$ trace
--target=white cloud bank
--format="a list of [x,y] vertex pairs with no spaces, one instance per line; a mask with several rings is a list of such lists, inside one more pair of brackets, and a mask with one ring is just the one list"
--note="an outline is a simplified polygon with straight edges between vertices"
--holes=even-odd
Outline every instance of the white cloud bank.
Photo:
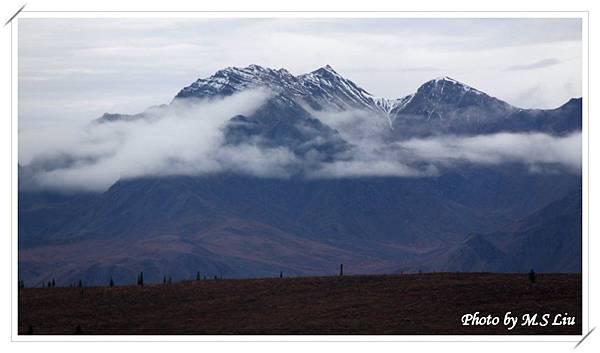
[[339,131],[342,137],[355,147],[326,162],[313,149],[301,157],[284,147],[266,148],[254,140],[240,145],[225,145],[223,129],[229,119],[237,114],[250,115],[273,95],[267,90],[251,90],[221,99],[197,102],[175,102],[150,119],[24,130],[19,133],[19,164],[29,168],[30,186],[63,190],[103,191],[120,179],[148,176],[183,175],[199,175],[228,171],[263,177],[288,177],[299,172],[309,178],[331,178],[377,176],[418,177],[436,176],[440,167],[453,167],[464,162],[479,164],[523,163],[536,172],[559,168],[570,173],[581,173],[581,133],[557,137],[539,133],[531,134],[502,133],[469,137],[445,136],[394,142],[384,141],[385,131],[388,127],[385,119],[360,111],[342,113],[320,112],[315,114],[320,120]]
[[523,134],[503,133],[470,137],[444,137],[428,139],[418,139],[410,140],[401,144],[405,148],[411,149],[419,159],[447,164],[462,160],[480,164],[498,164],[508,162],[519,162],[533,166],[541,164],[556,164],[567,168],[573,172],[579,172],[581,168],[581,133],[579,132],[563,137],[557,137],[540,133]]

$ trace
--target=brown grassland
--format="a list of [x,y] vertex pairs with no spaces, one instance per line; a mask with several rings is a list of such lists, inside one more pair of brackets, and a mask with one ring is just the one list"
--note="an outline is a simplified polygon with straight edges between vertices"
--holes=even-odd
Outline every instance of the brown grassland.
[[[452,273],[428,273],[430,274],[311,277],[250,279],[229,279],[192,281],[173,284],[80,288],[25,288],[19,290],[18,307],[19,334],[107,334],[111,335],[166,334],[222,335],[237,334],[251,335],[350,334],[392,335],[449,334],[581,334],[581,274],[538,274],[536,283],[530,283],[526,274]],[[507,310],[518,316],[527,313],[568,314],[575,317],[575,326],[518,326],[510,332],[501,323],[497,326],[461,326],[461,315],[477,311],[483,315],[497,315],[502,318]]]

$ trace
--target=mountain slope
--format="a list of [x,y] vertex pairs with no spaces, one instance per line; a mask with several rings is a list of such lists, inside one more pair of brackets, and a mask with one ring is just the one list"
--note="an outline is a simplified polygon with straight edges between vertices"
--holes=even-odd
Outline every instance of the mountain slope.
[[[176,279],[189,279],[198,271],[229,277],[249,277],[273,275],[282,271],[296,275],[326,274],[344,262],[349,273],[386,273],[408,261],[413,262],[432,249],[446,249],[469,234],[492,232],[516,214],[529,213],[554,200],[552,192],[561,193],[579,185],[578,177],[528,175],[526,171],[513,168],[500,174],[495,170],[476,170],[464,175],[465,183],[454,183],[457,193],[465,193],[482,178],[496,179],[498,193],[482,192],[478,200],[458,198],[448,193],[448,186],[430,178],[362,178],[313,180],[256,178],[238,175],[218,175],[203,177],[169,177],[122,180],[100,195],[54,201],[37,200],[37,206],[29,205],[27,193],[20,194],[19,215],[19,273],[29,285],[53,277],[61,282],[83,278],[90,283],[104,283],[110,275],[124,281],[140,271],[147,273],[149,281],[160,281],[166,271]],[[462,261],[460,255],[452,262],[479,269],[478,262]],[[516,194],[529,202],[509,201]],[[474,252],[479,250],[478,244],[468,243]],[[428,267],[439,270],[441,266]]]
[[402,99],[397,104],[390,112],[393,130],[392,135],[395,139],[401,139],[449,134],[456,135],[467,135],[488,134],[502,132],[541,132],[557,135],[561,135],[580,130],[582,125],[581,116],[581,100],[573,99],[557,109],[547,110],[520,109],[469,86],[448,77],[443,77],[427,82],[420,87],[417,92]]
[[581,272],[582,248],[582,220],[581,189],[570,192],[564,197],[549,204],[521,220],[512,223],[495,232],[484,235],[472,235],[463,241],[448,248],[433,251],[412,262],[407,262],[400,270],[405,271],[430,270],[443,271],[475,271],[498,272],[524,272],[534,269],[539,272]]

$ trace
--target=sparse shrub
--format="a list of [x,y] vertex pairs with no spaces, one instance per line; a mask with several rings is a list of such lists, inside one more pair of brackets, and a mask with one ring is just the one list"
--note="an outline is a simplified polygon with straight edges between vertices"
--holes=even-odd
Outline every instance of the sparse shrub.
[[200,272],[198,271],[196,275],[196,281],[200,281]]
[[79,288],[82,288],[83,286],[82,280],[79,280],[78,285]]
[[218,280],[218,279],[217,275],[214,275],[214,280]]
[[280,278],[283,278],[283,272],[280,272]]
[[109,287],[112,287],[110,288],[114,287],[114,282],[112,277],[111,276],[109,283]]
[[167,283],[167,279],[166,276],[163,276],[163,284],[166,284]]
[[55,288],[56,283],[55,285],[55,279],[53,278],[51,283],[53,288],[54,286]]
[[343,264],[340,264],[340,270],[339,275],[342,276],[343,276]]
[[532,268],[528,274],[528,278],[530,282],[531,283],[535,283],[536,281],[536,274]]
[[51,282],[49,281],[48,280],[47,287],[49,288],[53,287],[52,286]]

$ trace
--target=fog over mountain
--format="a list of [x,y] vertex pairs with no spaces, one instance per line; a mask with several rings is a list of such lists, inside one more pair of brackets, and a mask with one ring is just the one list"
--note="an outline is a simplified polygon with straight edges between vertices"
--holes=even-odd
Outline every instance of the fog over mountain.
[[146,176],[173,175],[203,175],[218,172],[236,172],[254,176],[322,178],[372,176],[421,177],[438,175],[439,165],[447,167],[467,162],[478,164],[523,163],[533,171],[561,168],[577,174],[581,166],[581,121],[573,117],[568,104],[554,111],[524,110],[510,105],[448,77],[443,77],[424,83],[415,93],[403,98],[391,99],[375,97],[328,66],[303,75],[294,76],[284,69],[275,70],[252,65],[245,68],[226,68],[205,79],[200,79],[180,91],[170,104],[152,107],[137,115],[106,114],[88,125],[20,131],[19,163],[28,169],[28,178],[23,185],[31,188],[104,191],[119,179]]
[[[61,284],[83,278],[88,283],[103,284],[111,277],[124,284],[142,270],[151,283],[171,274],[175,280],[189,279],[199,271],[211,276],[244,277],[271,276],[283,271],[293,275],[327,274],[343,262],[351,273],[388,273],[407,270],[524,271],[534,265],[538,271],[574,272],[581,260],[581,201],[581,159],[582,99],[573,98],[557,109],[546,110],[518,108],[447,76],[425,82],[407,97],[377,98],[327,65],[307,74],[293,75],[286,70],[252,65],[242,68],[228,67],[181,89],[171,101],[136,114],[108,113],[84,125],[19,131],[19,274],[30,286],[55,276]],[[550,253],[565,255],[558,265],[543,260]],[[549,235],[559,218],[563,227]],[[522,256],[538,259],[534,262],[514,260]],[[553,240],[539,246],[548,235]]]

